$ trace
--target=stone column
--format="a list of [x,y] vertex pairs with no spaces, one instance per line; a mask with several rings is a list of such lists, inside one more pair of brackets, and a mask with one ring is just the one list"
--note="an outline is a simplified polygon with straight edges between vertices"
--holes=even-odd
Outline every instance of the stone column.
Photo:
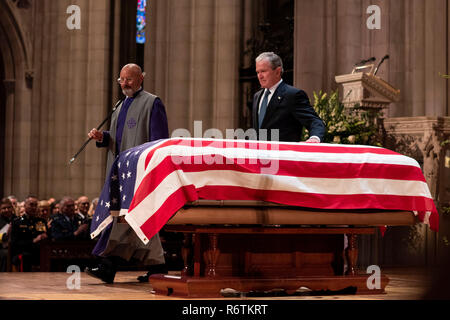
[[[447,27],[446,25],[447,33],[447,37],[446,35],[447,41],[447,53],[450,53],[450,38],[449,40],[450,34],[450,3],[447,8]],[[447,106],[446,115],[450,117],[450,80],[447,80],[446,101]],[[450,54],[447,54],[447,69],[445,73],[450,76]]]
[[191,52],[190,48],[191,8],[191,1],[187,0],[182,0],[175,3],[172,1],[153,1],[149,3],[148,10],[147,41],[145,47],[145,69],[147,73],[144,84],[144,88],[148,91],[160,96],[166,107],[169,121],[169,131],[174,130],[176,128],[189,128],[188,124],[192,122],[190,115],[190,73],[195,71],[190,66]]
[[[241,69],[247,69],[254,65],[253,57],[249,53],[245,54],[244,52],[248,47],[247,43],[250,39],[255,38],[257,22],[262,19],[259,19],[261,8],[255,0],[245,0],[241,9],[243,13],[242,21],[243,20],[242,30],[240,40],[240,47],[243,48],[241,54]],[[239,115],[240,119],[239,123],[241,128],[245,129],[252,127],[252,116],[251,108],[253,96],[255,92],[251,82],[246,81],[242,81],[240,85],[240,101],[241,109]],[[251,71],[256,78],[256,73],[253,67]]]
[[144,88],[149,91],[161,97],[166,106],[167,110],[170,131],[180,128],[187,128],[193,136],[193,121],[202,121],[202,131],[212,128],[224,129],[229,128],[234,128],[237,122],[238,94],[237,89],[239,53],[240,1],[227,1],[194,0],[172,1],[166,1],[158,0],[149,3],[148,10],[148,32],[145,50],[145,68],[147,72]]
[[[37,143],[33,145],[35,156],[34,161],[38,196],[43,198],[52,196],[58,198],[67,195],[75,197],[85,194],[92,198],[99,195],[104,181],[105,152],[97,149],[92,141],[71,165],[67,162],[78,150],[87,138],[87,132],[101,122],[111,108],[111,86],[114,80],[110,73],[110,49],[109,45],[110,1],[105,0],[97,1],[80,0],[74,1],[45,1],[36,2],[36,19],[33,35],[36,47],[36,76],[33,97],[36,113],[34,121]],[[81,29],[68,30],[65,22],[69,16],[66,12],[67,7],[73,4],[79,6],[81,11]]]
[[241,1],[224,1],[218,0],[214,10],[215,20],[216,20],[214,33],[213,66],[214,66],[212,83],[214,84],[213,93],[213,113],[212,126],[223,131],[226,129],[235,129],[239,121],[240,115],[238,111],[239,101],[238,83],[240,54],[241,48],[240,44],[241,18]]
[[[324,77],[332,78],[328,71],[331,67],[331,73],[335,74],[336,50],[335,44],[336,38],[336,28],[328,28],[329,25],[334,26],[335,24],[336,5],[335,1],[317,0],[296,0],[294,10],[294,86],[301,88],[306,92],[311,100],[314,91],[327,90],[327,85],[332,83]],[[331,18],[327,18],[328,6],[331,6],[334,12],[331,16]]]
[[[4,85],[6,93],[5,109],[5,154],[0,156],[4,157],[4,179],[3,183],[5,195],[13,194],[22,199],[28,193],[36,191],[34,183],[35,175],[33,171],[32,162],[36,157],[34,144],[35,140],[32,134],[32,125],[34,118],[31,96],[32,58],[31,41],[28,36],[29,30],[29,24],[27,19],[31,16],[30,11],[20,12],[16,5],[10,1],[1,1],[0,6],[0,43],[1,41],[0,51],[4,65]],[[27,81],[27,73],[29,76]]]

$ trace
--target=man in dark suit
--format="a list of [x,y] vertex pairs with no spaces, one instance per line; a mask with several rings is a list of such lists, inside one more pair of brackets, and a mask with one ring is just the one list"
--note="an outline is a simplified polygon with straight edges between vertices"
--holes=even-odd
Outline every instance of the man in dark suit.
[[63,240],[86,239],[88,232],[88,226],[87,222],[83,223],[79,223],[79,220],[75,211],[75,206],[74,201],[71,197],[64,196],[60,202],[60,209],[61,213],[53,216],[50,229],[50,234],[52,239],[59,240]]
[[[262,89],[254,95],[253,104],[253,127],[258,133],[258,140],[273,140],[295,142],[300,142],[303,126],[309,131],[309,139],[305,142],[320,142],[325,133],[325,126],[323,122],[310,104],[308,96],[304,91],[291,86],[285,83],[282,79],[283,67],[281,58],[273,52],[263,52],[256,59],[256,72]],[[260,129],[267,129],[266,134]]]

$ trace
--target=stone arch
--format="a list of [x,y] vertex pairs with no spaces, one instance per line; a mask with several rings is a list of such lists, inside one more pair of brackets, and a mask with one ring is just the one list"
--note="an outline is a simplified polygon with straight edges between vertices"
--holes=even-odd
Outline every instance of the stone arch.
[[[32,58],[30,41],[23,29],[18,11],[23,9],[18,7],[19,2],[15,3],[8,0],[0,2],[0,41],[1,45],[0,50],[2,69],[2,100],[1,104],[4,124],[4,133],[2,137],[3,150],[1,155],[3,164],[2,172],[3,178],[3,185],[1,191],[6,195],[21,192],[32,192],[30,170],[30,161],[31,127],[24,125],[24,121],[31,113],[31,90],[33,74],[31,56]],[[15,194],[20,198],[26,194]]]

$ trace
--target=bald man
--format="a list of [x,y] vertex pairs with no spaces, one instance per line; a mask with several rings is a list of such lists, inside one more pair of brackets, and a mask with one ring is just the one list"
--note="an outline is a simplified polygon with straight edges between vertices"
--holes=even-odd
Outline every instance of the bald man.
[[108,148],[108,154],[106,176],[108,176],[113,162],[120,152],[147,142],[169,137],[167,118],[165,108],[160,98],[143,90],[142,85],[145,74],[138,65],[131,63],[126,65],[121,69],[120,76],[117,80],[120,85],[125,98],[113,114],[111,120],[110,131],[99,131],[94,128],[89,132],[88,137],[96,140],[97,147],[104,147]]
[[[89,132],[88,136],[96,141],[97,147],[106,147],[108,152],[106,177],[109,177],[109,172],[115,159],[121,152],[133,147],[152,141],[169,137],[167,118],[165,108],[160,98],[143,90],[142,84],[145,74],[138,65],[131,63],[124,66],[121,70],[118,82],[126,98],[119,106],[113,114],[109,131],[99,131],[94,128]],[[113,223],[103,231],[93,253],[98,256],[103,257],[102,261],[98,266],[86,269],[87,273],[108,283],[113,282],[117,267],[122,261],[130,261],[134,259],[139,261],[148,267],[149,271],[144,277],[140,277],[139,281],[146,281],[151,273],[158,273],[163,270],[165,261],[159,235],[155,235],[145,246],[127,223],[123,223],[119,217],[114,217]]]

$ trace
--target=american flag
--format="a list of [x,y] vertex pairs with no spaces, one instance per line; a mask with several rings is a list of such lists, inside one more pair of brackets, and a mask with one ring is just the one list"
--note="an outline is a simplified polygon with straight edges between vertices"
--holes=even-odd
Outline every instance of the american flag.
[[126,214],[132,200],[137,185],[136,181],[137,175],[137,168],[141,154],[153,146],[158,144],[159,140],[157,141],[149,142],[127,150],[121,153],[114,161],[109,174],[103,187],[91,224],[91,238],[95,238],[113,222],[112,216],[117,216]]
[[439,217],[427,184],[417,160],[384,148],[360,145],[319,144],[196,138],[171,138],[145,144],[122,152],[113,165],[110,175],[104,186],[91,228],[91,236],[95,237],[109,226],[112,220],[111,214],[125,215],[125,219],[144,243],[157,233],[174,214],[187,203],[200,199],[217,200],[256,200],[288,205],[321,209],[376,209],[412,211],[434,231],[438,231]]

